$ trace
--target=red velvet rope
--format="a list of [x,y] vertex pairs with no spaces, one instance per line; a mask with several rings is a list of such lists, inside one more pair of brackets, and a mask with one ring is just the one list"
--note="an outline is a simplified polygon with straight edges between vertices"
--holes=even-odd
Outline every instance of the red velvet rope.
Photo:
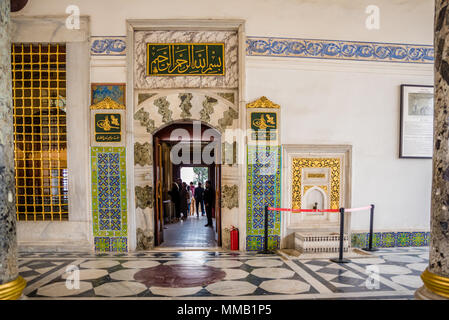
[[339,209],[323,209],[325,210],[317,209],[297,209],[279,208],[268,207],[268,210],[273,211],[286,211],[295,213],[306,212],[316,213],[317,212],[340,212]]

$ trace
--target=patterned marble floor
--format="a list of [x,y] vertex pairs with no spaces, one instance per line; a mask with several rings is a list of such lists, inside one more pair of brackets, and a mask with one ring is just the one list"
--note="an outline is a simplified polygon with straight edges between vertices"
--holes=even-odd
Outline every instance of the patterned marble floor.
[[[20,274],[29,282],[24,292],[27,299],[111,299],[253,299],[261,300],[272,299],[413,299],[414,291],[422,285],[420,274],[428,264],[428,248],[402,248],[382,249],[370,257],[353,259],[347,264],[337,264],[325,259],[306,260],[298,258],[287,258],[277,255],[260,255],[253,253],[212,252],[198,251],[167,252],[155,251],[142,253],[114,254],[38,253],[21,253],[19,261],[20,265]],[[80,283],[78,288],[69,289],[66,284],[72,282],[66,280],[74,274],[66,271],[74,266],[79,268]],[[378,277],[372,274],[378,272]]]

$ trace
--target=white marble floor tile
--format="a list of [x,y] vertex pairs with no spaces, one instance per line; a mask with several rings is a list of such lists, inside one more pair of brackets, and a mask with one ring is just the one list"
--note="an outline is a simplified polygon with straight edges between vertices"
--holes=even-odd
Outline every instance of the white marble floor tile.
[[150,260],[151,261],[145,260],[138,260],[134,261],[129,261],[121,265],[125,268],[139,268],[141,269],[154,267],[159,265],[160,264],[158,261],[154,261]]
[[233,280],[242,279],[248,276],[249,273],[243,270],[238,269],[234,269],[228,268],[230,269],[222,269],[226,274],[224,280]]
[[116,297],[134,296],[145,291],[147,288],[146,286],[140,283],[136,282],[124,281],[118,282],[112,282],[106,283],[94,288],[95,294],[99,296]]
[[150,291],[154,294],[156,295],[167,296],[175,297],[180,296],[184,296],[193,295],[197,293],[201,290],[202,290],[202,287],[179,288],[172,288],[160,287],[152,286],[154,287],[150,287]]
[[268,280],[263,282],[259,287],[269,292],[275,293],[288,294],[296,294],[306,292],[310,289],[310,285],[304,282],[297,280],[278,279],[276,280]]
[[407,264],[407,267],[413,270],[414,270],[422,272],[428,267],[428,263],[414,263],[410,264]]
[[92,261],[85,262],[80,265],[80,267],[85,268],[110,268],[119,265],[119,262],[114,260],[90,260]]
[[316,265],[310,264],[306,264],[307,268],[312,269],[310,270],[317,272],[315,271],[319,271],[318,270],[323,268],[323,266]]
[[37,290],[37,294],[42,296],[51,297],[62,297],[73,296],[81,294],[87,291],[92,289],[92,284],[89,282],[79,281],[79,289],[74,288],[70,290],[66,285],[66,281],[62,282],[58,282],[54,283],[41,287]]
[[293,271],[283,268],[259,268],[252,271],[251,274],[256,276],[260,278],[276,279],[285,278],[289,278],[293,277],[295,273]]
[[283,263],[284,262],[280,260],[268,259],[254,259],[246,261],[246,264],[253,267],[277,267],[282,265]]
[[132,268],[130,269],[125,269],[114,272],[110,274],[111,279],[118,280],[126,281],[129,280],[134,281],[134,275],[141,270],[136,268]]
[[[83,270],[79,270],[79,279],[82,280],[91,280],[100,278],[105,276],[108,274],[107,270],[101,269],[81,269]],[[70,273],[64,273],[61,277],[62,279],[66,279],[69,277],[73,277],[73,272],[68,272]]]
[[396,255],[390,254],[392,255],[387,255],[383,256],[384,259],[388,261],[396,262],[415,263],[421,262],[425,261],[421,258],[415,256],[401,255]]
[[401,285],[402,285],[414,288],[418,288],[422,286],[423,284],[422,280],[421,280],[420,276],[406,275],[399,275],[391,278],[392,281]]
[[31,271],[32,269],[26,266],[23,266],[19,268],[19,272]]
[[373,265],[385,263],[385,260],[381,258],[358,258],[356,259],[351,259],[351,262],[358,264],[366,264]]
[[241,266],[242,264],[242,262],[235,260],[212,260],[214,261],[210,261],[206,262],[206,265],[209,266],[219,268],[236,268]]
[[330,281],[330,285],[331,284],[338,288],[341,288],[354,287],[353,285],[345,284],[337,282],[334,282]]
[[412,271],[405,267],[394,265],[386,264],[382,264],[377,266],[379,269],[380,274],[397,275],[403,275],[411,273]]
[[206,288],[210,293],[218,295],[233,296],[245,295],[253,293],[257,288],[256,286],[247,282],[243,281],[221,281],[208,285]]

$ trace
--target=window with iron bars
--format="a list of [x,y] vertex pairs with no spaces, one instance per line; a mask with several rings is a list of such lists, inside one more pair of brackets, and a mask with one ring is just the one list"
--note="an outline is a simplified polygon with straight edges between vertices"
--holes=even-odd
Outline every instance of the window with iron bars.
[[68,220],[68,187],[67,154],[66,103],[66,45],[54,43],[17,43],[12,45],[12,63],[14,131],[15,178],[16,186],[16,214],[18,220],[33,221],[59,221]]

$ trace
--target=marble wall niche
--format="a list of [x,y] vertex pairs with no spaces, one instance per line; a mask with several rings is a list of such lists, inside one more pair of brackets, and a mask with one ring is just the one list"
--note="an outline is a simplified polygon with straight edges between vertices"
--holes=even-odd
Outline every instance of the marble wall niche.
[[[138,31],[134,33],[135,87],[139,89],[162,88],[237,88],[239,83],[238,56],[238,35],[237,31]],[[224,43],[225,47],[225,76],[155,76],[151,77],[147,76],[147,67],[146,63],[147,55],[147,43]]]
[[307,209],[315,209],[322,210],[326,208],[327,208],[328,198],[328,196],[322,188],[315,186],[310,189],[307,190],[304,195],[304,207]]
[[[286,173],[283,178],[283,202],[285,207],[290,207],[294,209],[314,209],[315,203],[318,209],[337,209],[350,206],[351,184],[351,146],[327,145],[284,145],[283,156],[283,169]],[[294,248],[294,232],[339,232],[339,213],[292,213],[286,212],[283,217],[282,228],[283,232],[282,247],[287,248]],[[345,233],[350,231],[350,213],[345,220]]]

